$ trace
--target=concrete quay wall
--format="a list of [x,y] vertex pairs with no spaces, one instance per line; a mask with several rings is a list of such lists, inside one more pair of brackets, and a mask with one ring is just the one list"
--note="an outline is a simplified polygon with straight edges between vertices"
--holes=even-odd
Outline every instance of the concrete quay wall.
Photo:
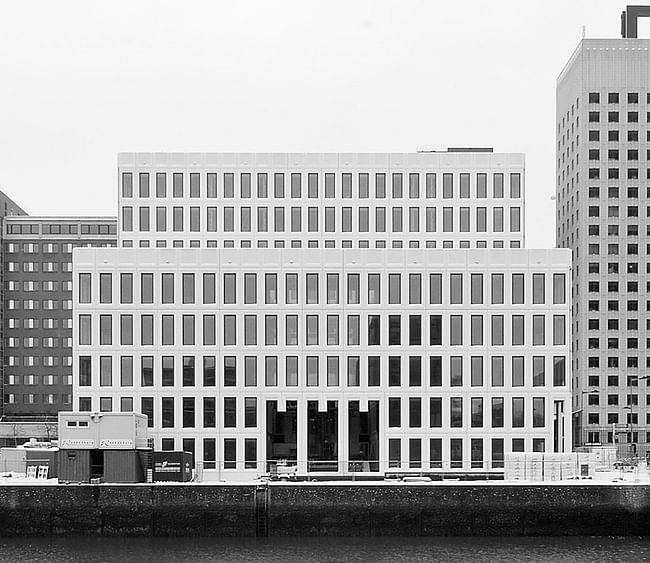
[[50,536],[73,535],[122,536],[309,536],[522,535],[650,535],[650,486],[634,485],[422,485],[406,484],[386,485],[271,484],[267,487],[252,485],[66,485],[54,486],[0,485],[0,536]]

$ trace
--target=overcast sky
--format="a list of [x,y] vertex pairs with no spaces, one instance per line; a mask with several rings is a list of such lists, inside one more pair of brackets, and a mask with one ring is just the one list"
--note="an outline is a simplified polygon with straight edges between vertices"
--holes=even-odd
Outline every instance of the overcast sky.
[[0,3],[0,188],[33,215],[116,215],[116,154],[122,151],[411,152],[418,146],[492,146],[498,151],[527,154],[527,246],[554,247],[554,114],[556,78],[581,38],[583,24],[589,37],[620,37],[620,13],[627,3],[616,0],[547,0],[543,2],[466,0],[461,3],[435,0],[220,1],[127,1],[5,0]]

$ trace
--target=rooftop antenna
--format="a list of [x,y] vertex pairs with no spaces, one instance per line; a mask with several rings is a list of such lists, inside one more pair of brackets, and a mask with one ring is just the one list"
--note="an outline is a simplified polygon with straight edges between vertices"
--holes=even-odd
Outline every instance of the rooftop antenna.
[[582,28],[582,38],[583,40],[586,36],[586,25],[583,25]]

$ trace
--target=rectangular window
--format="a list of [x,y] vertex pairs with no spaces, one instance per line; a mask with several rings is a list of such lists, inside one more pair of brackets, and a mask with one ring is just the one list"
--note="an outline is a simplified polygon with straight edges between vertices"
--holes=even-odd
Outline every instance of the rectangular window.
[[504,377],[504,356],[493,356],[491,360],[491,385],[494,387],[503,387],[505,378]]
[[155,178],[156,176],[156,198],[164,198],[167,196],[166,183],[166,173],[162,172],[157,172]]
[[216,274],[212,273],[203,273],[203,304],[216,304]]
[[223,412],[224,416],[224,428],[235,428],[237,425],[237,412],[236,397],[224,397],[224,408]]
[[491,428],[504,428],[504,397],[491,397]]
[[442,428],[442,397],[430,397],[429,402],[429,426],[432,428]]
[[339,358],[336,356],[328,356],[326,361],[327,371],[327,386],[331,387],[339,385]]
[[291,173],[290,178],[290,198],[301,198],[301,173]]
[[392,173],[392,198],[403,198],[403,190],[402,173]]
[[225,273],[223,277],[223,300],[224,304],[236,304],[236,274]]
[[236,315],[224,315],[223,319],[224,321],[223,332],[224,330],[223,339],[224,345],[228,346],[232,345],[232,346],[236,345]]
[[565,315],[553,315],[553,345],[566,345],[566,326]]
[[120,315],[120,344],[124,346],[128,346],[133,345],[133,315]]
[[367,199],[369,196],[369,173],[359,173],[358,179],[359,185],[358,184],[359,196],[360,199]]
[[183,356],[183,362],[182,385],[185,387],[193,387],[195,384],[195,360],[194,356]]
[[463,385],[463,356],[450,356],[450,384],[452,387],[459,386]]
[[[347,315],[347,341],[348,345],[360,345],[360,315]],[[337,323],[338,326],[338,320]]]
[[141,387],[149,387],[153,386],[154,382],[154,361],[153,356],[141,356]]
[[512,304],[524,304],[524,274],[512,274]]
[[381,278],[380,274],[368,274],[368,304],[379,304],[381,297]]
[[162,422],[161,426],[164,428],[174,428],[174,397],[163,397],[161,401],[162,413]]
[[257,304],[257,275],[253,273],[245,273],[244,276],[244,304]]
[[319,365],[318,360],[320,359],[316,356],[307,356],[306,359],[307,381],[307,386],[319,386]]
[[194,304],[195,302],[194,273],[182,273],[182,304]]
[[525,371],[524,356],[512,356],[512,387],[523,387],[525,383]]
[[471,304],[483,304],[483,274],[477,273],[472,273],[470,278],[471,284]]
[[277,330],[278,324],[277,315],[265,315],[265,337],[264,341],[265,345],[270,346],[274,346],[278,344]]
[[274,387],[278,385],[278,358],[274,356],[265,356],[265,385],[268,387]]
[[566,386],[566,362],[564,356],[554,356],[553,361],[553,386]]
[[174,304],[174,274],[170,273],[163,273],[161,276],[162,304]]
[[389,356],[388,369],[388,382],[389,386],[395,386],[399,387],[401,384],[401,356]]
[[286,356],[286,368],[285,372],[286,378],[286,387],[296,387],[298,384],[298,356]]
[[422,320],[421,315],[409,315],[409,345],[414,346],[420,346],[422,343]]
[[410,397],[409,400],[409,428],[420,428],[422,425],[422,406],[420,397]]
[[421,304],[422,300],[421,293],[422,279],[421,274],[409,274],[409,304]]
[[318,274],[306,274],[306,300],[307,304],[318,304],[319,299],[319,293]]
[[79,345],[92,345],[92,336],[91,315],[79,315]]
[[257,345],[257,315],[244,315],[244,345],[251,346]]
[[443,207],[443,232],[453,232],[454,229],[453,224],[453,207]]
[[112,315],[100,315],[100,345],[112,345]]
[[524,315],[513,315],[512,318],[512,332],[511,330],[512,344],[514,346],[524,346],[524,335],[525,331],[524,322]]
[[79,303],[83,304],[87,304],[91,303],[92,296],[91,275],[90,273],[79,273]]
[[397,428],[401,427],[401,398],[397,397],[392,397],[388,399],[388,407],[389,411],[388,416],[389,419],[388,424],[389,428]]
[[565,274],[553,274],[553,304],[566,304],[565,285]]
[[533,315],[533,346],[541,346],[545,345],[545,315]]
[[450,400],[450,428],[463,428],[463,397],[451,397]]
[[216,360],[215,356],[203,356],[203,387],[214,387],[216,384]]
[[286,274],[285,281],[285,304],[298,304],[298,274]]
[[429,278],[430,288],[430,304],[442,304],[442,274],[430,274]]
[[463,315],[450,315],[450,346],[463,346]]
[[450,304],[463,304],[463,274],[450,274]]
[[504,304],[504,274],[491,274],[491,304]]
[[347,300],[348,304],[360,304],[360,274],[348,274],[347,279]]
[[545,428],[545,401],[544,397],[533,397],[533,428]]
[[147,346],[150,345],[154,345],[154,330],[153,315],[141,315],[141,345]]
[[129,387],[133,386],[133,356],[121,356],[120,361],[120,385],[123,387]]
[[430,356],[429,361],[429,369],[430,383],[429,383],[431,387],[442,387],[442,356]]
[[545,274],[533,274],[533,304],[545,304]]
[[536,387],[545,386],[545,360],[544,356],[533,356],[532,371],[533,369],[533,386]]
[[182,315],[182,330],[183,332],[182,337],[182,341],[183,345],[195,345],[195,315]]
[[504,198],[504,173],[494,173],[493,178],[493,198]]
[[348,356],[347,361],[347,383],[349,387],[358,387],[360,384],[360,356]]
[[[203,397],[203,428],[216,428],[216,397]],[[205,447],[204,450],[205,453]]]
[[257,424],[257,397],[245,397],[244,402],[244,428],[256,428]]
[[367,365],[368,371],[368,386],[372,387],[381,386],[381,364],[379,356],[369,356]]
[[224,469],[236,469],[237,465],[237,440],[234,438],[227,438],[222,442],[224,443],[223,456],[224,463],[223,466]]
[[174,386],[174,356],[162,356],[162,386]]
[[520,397],[512,397],[512,428],[524,428],[524,398]]
[[388,319],[389,325],[389,336],[388,340],[389,345],[395,345],[399,346],[401,343],[401,315],[389,315]]
[[133,274],[129,273],[120,273],[120,303],[125,304],[133,304]]
[[470,406],[471,412],[471,419],[470,424],[472,428],[483,428],[483,398],[479,397],[472,397]]
[[92,386],[92,367],[91,356],[79,356],[79,386]]
[[483,386],[483,356],[471,356],[471,386],[475,387],[479,386]]
[[216,317],[213,313],[208,315],[203,315],[203,346],[212,346],[216,345]]
[[277,274],[265,274],[265,304],[277,304]]
[[233,387],[237,385],[236,356],[224,356],[224,370],[223,375],[224,387]]
[[430,341],[430,345],[435,346],[442,345],[442,315],[430,315],[429,317],[430,321],[429,326]]
[[244,385],[248,387],[255,386],[257,385],[257,356],[244,356]]
[[129,172],[122,172],[122,198],[133,198],[133,174]]
[[108,273],[100,273],[100,304],[108,304],[112,303],[112,274]]

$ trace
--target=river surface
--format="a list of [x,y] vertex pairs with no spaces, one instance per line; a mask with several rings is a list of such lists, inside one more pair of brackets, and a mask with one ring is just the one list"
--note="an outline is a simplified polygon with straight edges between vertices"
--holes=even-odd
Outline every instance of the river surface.
[[489,538],[469,537],[438,538],[401,537],[397,538],[227,538],[64,538],[0,538],[0,561],[16,563],[44,561],[48,563],[87,562],[203,562],[216,561],[239,562],[301,562],[305,561],[330,562],[340,561],[351,562],[469,561],[473,563],[501,561],[558,561],[575,562],[650,561],[650,538],[626,537],[522,537]]

